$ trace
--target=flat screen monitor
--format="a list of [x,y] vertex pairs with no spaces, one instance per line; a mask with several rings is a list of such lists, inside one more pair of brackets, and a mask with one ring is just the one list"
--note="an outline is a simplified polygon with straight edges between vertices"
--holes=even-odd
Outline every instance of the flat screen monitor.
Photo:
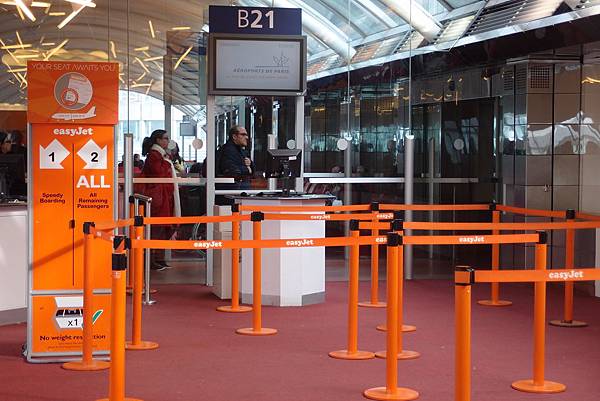
[[9,197],[23,196],[26,195],[25,174],[25,159],[23,154],[0,154],[0,191],[2,196]]
[[187,122],[183,122],[181,123],[180,124],[180,136],[191,137],[195,137],[196,135],[196,127],[194,124]]
[[292,178],[297,178],[301,176],[301,158],[302,151],[299,149],[269,149],[268,152],[267,165],[265,173],[265,178],[279,178],[283,180],[282,191],[283,189],[283,196],[289,196],[293,186],[293,182]]
[[265,178],[297,178],[301,176],[301,149],[269,149],[268,152],[267,168],[265,172]]
[[254,95],[293,96],[304,95],[306,88],[306,37],[289,35],[253,35],[211,34],[209,42],[209,95]]

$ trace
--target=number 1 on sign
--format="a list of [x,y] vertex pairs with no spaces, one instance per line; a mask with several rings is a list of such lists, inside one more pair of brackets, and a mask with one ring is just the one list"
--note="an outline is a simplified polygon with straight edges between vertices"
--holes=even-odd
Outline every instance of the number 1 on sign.
[[55,156],[54,152],[51,152],[49,155],[49,156],[51,159],[53,163],[55,160]]

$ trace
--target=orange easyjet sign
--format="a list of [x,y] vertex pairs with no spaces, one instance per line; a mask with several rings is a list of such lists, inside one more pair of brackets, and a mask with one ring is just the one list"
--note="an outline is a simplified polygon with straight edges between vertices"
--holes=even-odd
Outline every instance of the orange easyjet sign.
[[118,80],[119,68],[117,63],[77,62],[57,62],[29,61],[27,66],[28,88],[28,123],[48,123],[59,122],[114,125],[118,122]]
[[[91,307],[83,305],[83,222],[112,220],[115,208],[114,161],[115,126],[118,116],[118,65],[114,63],[28,62],[28,115],[30,126],[28,147],[30,164],[28,171],[30,214],[31,258],[28,337],[27,356],[29,361],[36,358],[68,356],[81,351],[84,308]],[[91,265],[86,267],[92,272],[94,295],[93,305],[94,351],[108,352],[109,346],[111,266],[111,243],[95,238]]]

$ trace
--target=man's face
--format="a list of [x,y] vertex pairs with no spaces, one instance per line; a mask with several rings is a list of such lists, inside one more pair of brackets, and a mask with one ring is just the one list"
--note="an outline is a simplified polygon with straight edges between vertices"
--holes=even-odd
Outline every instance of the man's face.
[[247,132],[244,127],[240,129],[240,130],[233,135],[233,140],[236,145],[244,147],[248,146],[248,136]]
[[11,141],[7,139],[6,141],[2,143],[1,148],[1,152],[4,153],[9,153],[11,150],[12,145]]

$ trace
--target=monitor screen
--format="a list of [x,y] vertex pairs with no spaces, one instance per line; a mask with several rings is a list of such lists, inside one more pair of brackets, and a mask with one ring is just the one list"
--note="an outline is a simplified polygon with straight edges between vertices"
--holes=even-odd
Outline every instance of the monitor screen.
[[306,38],[302,36],[268,36],[228,35],[223,37],[217,34],[211,34],[209,45],[209,82],[210,86],[209,93],[215,95],[303,95],[306,89]]
[[268,151],[267,168],[265,172],[265,178],[297,178],[301,176],[301,149],[269,149]]
[[197,136],[196,135],[196,126],[193,124],[189,122],[184,122],[180,123],[180,136],[193,137]]

